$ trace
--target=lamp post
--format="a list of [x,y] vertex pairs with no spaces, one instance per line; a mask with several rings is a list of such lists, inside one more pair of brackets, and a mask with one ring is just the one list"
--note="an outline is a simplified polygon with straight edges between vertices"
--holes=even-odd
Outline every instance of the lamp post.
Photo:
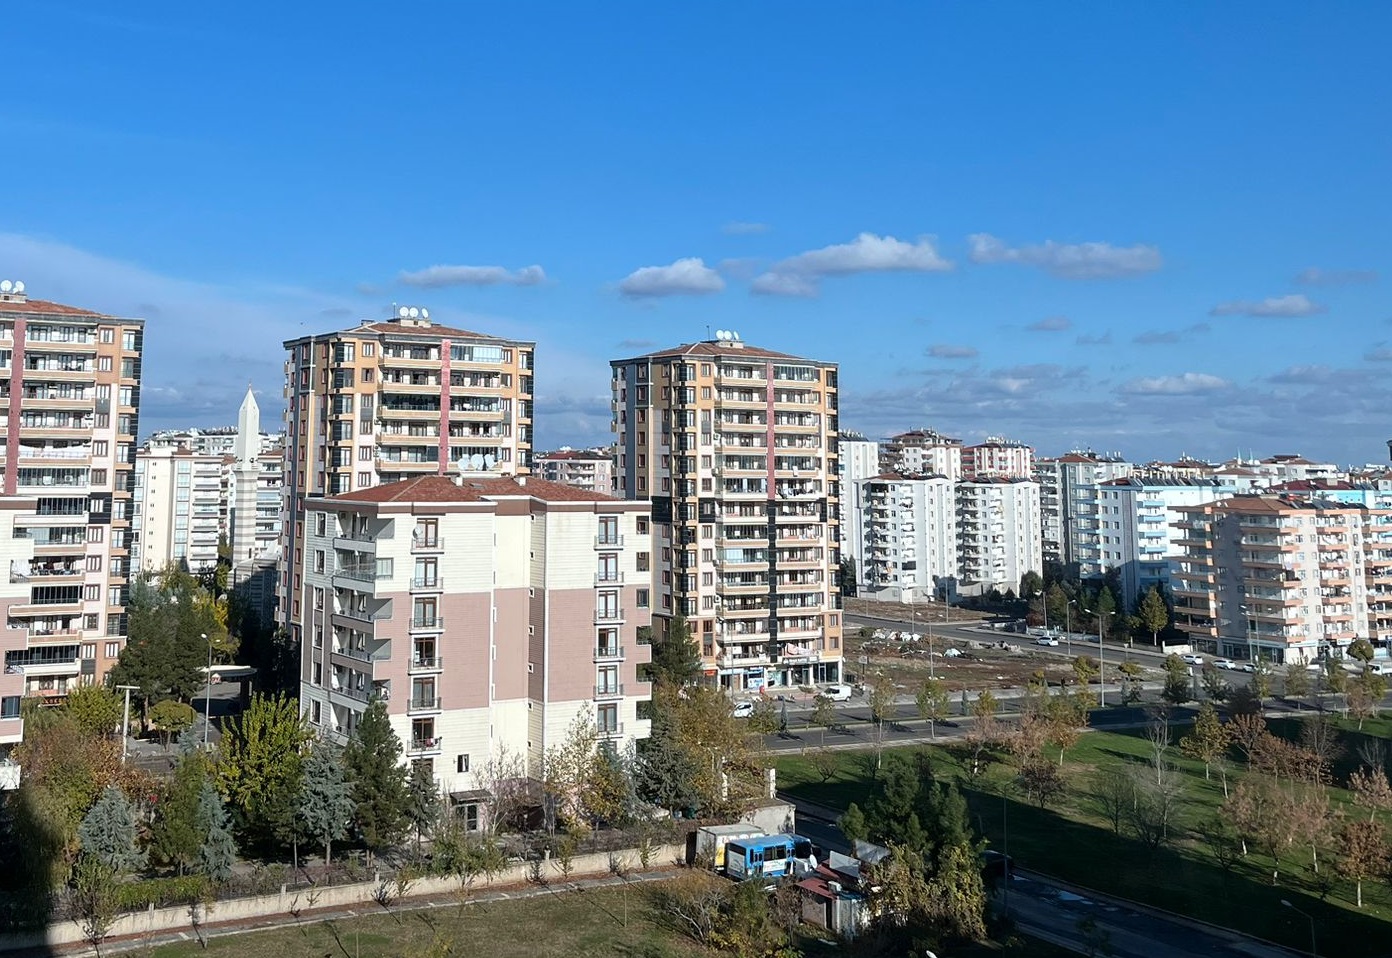
[[1248,661],[1255,664],[1255,652],[1253,636],[1251,612],[1250,607],[1244,604],[1238,606],[1239,611],[1244,615],[1244,624],[1248,645]]
[[1316,935],[1315,918],[1311,915],[1296,906],[1288,900],[1282,899],[1280,902],[1281,905],[1290,909],[1305,917],[1310,922],[1311,944],[1311,954],[1314,958],[1318,958]]
[[1043,626],[1046,636],[1048,633],[1048,614],[1046,593],[1042,589],[1032,594],[1041,598],[1041,606],[1042,612]]
[[926,630],[928,649],[930,672],[930,678],[935,679],[936,677],[935,670],[931,610],[930,614],[926,622]]
[[126,763],[128,748],[128,736],[130,705],[130,695],[132,691],[138,690],[139,686],[129,685],[118,685],[114,687],[119,691],[124,691],[124,705],[122,725],[122,765]]
[[1098,622],[1099,668],[1099,707],[1105,707],[1105,693],[1104,648],[1103,642],[1104,634],[1104,626],[1103,613],[1079,607],[1086,614],[1096,615]]
[[1066,624],[1065,640],[1069,658],[1071,659],[1071,607],[1076,603],[1076,599],[1069,599],[1065,606]]
[[212,661],[213,645],[211,640],[205,632],[200,635],[208,645],[208,658],[207,671],[205,677],[206,690],[205,695],[205,721],[203,739],[203,748],[206,753],[209,741],[209,728],[211,720],[210,705],[211,695]]

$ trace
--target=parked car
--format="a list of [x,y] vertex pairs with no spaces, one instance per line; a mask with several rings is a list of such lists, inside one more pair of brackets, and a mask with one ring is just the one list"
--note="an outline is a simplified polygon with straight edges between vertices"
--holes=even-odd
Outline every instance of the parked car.
[[738,718],[747,718],[753,715],[754,709],[754,702],[751,700],[736,702],[732,710],[733,717]]
[[1060,644],[1057,638],[1050,636],[1043,636],[1035,640],[1035,645],[1056,647]]
[[1202,655],[1194,653],[1187,653],[1181,656],[1181,657],[1184,662],[1189,664],[1201,666],[1204,664],[1205,660]]
[[1375,662],[1372,662],[1367,665],[1367,669],[1370,673],[1380,675],[1392,673],[1392,667]]
[[1251,661],[1244,661],[1240,667],[1240,671],[1248,673],[1255,673],[1256,669],[1255,664]]
[[843,684],[837,684],[828,686],[824,689],[822,694],[833,702],[844,702],[848,701],[852,698],[853,690],[851,686]]
[[1214,660],[1212,664],[1218,669],[1227,670],[1235,670],[1239,667],[1236,662],[1227,658],[1219,658]]

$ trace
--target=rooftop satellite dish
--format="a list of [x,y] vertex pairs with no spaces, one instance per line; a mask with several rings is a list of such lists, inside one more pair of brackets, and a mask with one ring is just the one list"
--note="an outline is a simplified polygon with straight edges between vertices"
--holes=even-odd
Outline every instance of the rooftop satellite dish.
[[23,293],[25,290],[25,283],[22,281],[15,281],[13,286],[14,292],[19,293]]
[[716,331],[716,336],[717,340],[722,341],[727,341],[729,338],[729,332],[725,330],[721,329]]
[[0,281],[0,292],[7,293],[11,291],[13,287],[11,280]]
[[417,307],[409,307],[409,314],[410,318],[418,318],[420,312]]
[[735,341],[740,341],[740,336],[737,331],[730,331],[729,334],[730,338]]
[[479,471],[483,469],[484,463],[484,459],[483,455],[475,453],[470,458],[471,468],[475,471]]
[[407,318],[410,312],[408,307],[403,306],[398,309],[398,316],[401,318]]
[[421,308],[420,312],[421,318],[429,318],[429,311],[425,308]]
[[485,468],[491,470],[496,462],[496,457],[490,454],[485,456],[484,459]]
[[469,460],[467,456],[465,456],[456,461],[456,468],[461,472],[469,471]]

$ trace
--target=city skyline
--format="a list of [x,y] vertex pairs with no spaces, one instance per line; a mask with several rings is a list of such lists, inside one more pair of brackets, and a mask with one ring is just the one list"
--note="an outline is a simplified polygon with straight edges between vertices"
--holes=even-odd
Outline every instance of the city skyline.
[[[969,441],[1000,433],[1052,455],[1080,445],[1141,459],[1293,452],[1344,463],[1382,460],[1392,340],[1386,285],[1388,139],[1371,119],[1388,93],[1376,43],[1392,13],[1365,5],[1294,6],[1192,10],[896,7],[836,18],[832,7],[735,9],[693,21],[641,7],[603,17],[543,4],[525,11],[438,11],[428,32],[416,18],[370,18],[351,4],[329,24],[291,10],[245,45],[259,9],[182,11],[178,20],[107,14],[97,5],[28,5],[13,12],[13,66],[33,82],[0,94],[0,110],[13,136],[46,146],[6,156],[11,191],[0,215],[0,277],[26,280],[31,296],[148,320],[144,427],[229,423],[250,379],[272,425],[281,416],[282,341],[384,318],[392,303],[428,306],[440,323],[538,344],[536,448],[609,442],[609,360],[737,329],[749,343],[841,364],[844,426],[874,437],[925,425]],[[44,38],[62,35],[68,57],[47,57]]]

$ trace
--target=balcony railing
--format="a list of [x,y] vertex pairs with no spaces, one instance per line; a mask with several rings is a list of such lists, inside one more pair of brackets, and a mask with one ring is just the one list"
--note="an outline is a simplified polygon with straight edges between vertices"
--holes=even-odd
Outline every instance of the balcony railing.
[[411,541],[412,551],[422,551],[426,552],[443,550],[444,546],[444,538],[438,535],[430,536],[413,535]]
[[623,723],[614,723],[607,725],[601,725],[597,730],[600,737],[611,738],[619,737],[623,735]]
[[601,606],[596,608],[595,617],[596,623],[621,622],[624,617],[624,612],[622,608],[616,607],[605,607]]
[[443,658],[439,656],[429,657],[422,656],[420,657],[413,657],[408,665],[408,673],[420,672],[437,671],[442,669]]
[[333,650],[334,654],[338,654],[355,660],[369,663],[381,661],[385,661],[390,658],[390,649],[387,648],[376,654],[363,649],[340,648]]
[[441,615],[427,616],[416,617],[411,620],[411,628],[419,630],[442,630],[444,627],[444,617]]
[[624,694],[624,686],[620,683],[607,683],[609,684],[596,685],[594,691],[594,698],[611,698],[622,697]]
[[415,590],[434,591],[443,589],[443,579],[439,575],[431,576],[416,577],[411,580],[411,588]]
[[422,753],[439,752],[442,748],[443,737],[438,736],[433,738],[412,739],[408,751],[415,753]]
[[617,571],[596,573],[595,580],[595,587],[614,586],[621,586],[624,581],[624,573]]
[[596,661],[609,660],[613,660],[622,661],[625,657],[625,651],[623,645],[601,645],[596,647],[594,657]]
[[596,537],[594,541],[594,547],[598,549],[607,548],[622,548],[624,543],[624,537],[619,534],[603,534]]
[[435,711],[441,709],[441,697],[413,696],[408,701],[408,710],[413,711]]

